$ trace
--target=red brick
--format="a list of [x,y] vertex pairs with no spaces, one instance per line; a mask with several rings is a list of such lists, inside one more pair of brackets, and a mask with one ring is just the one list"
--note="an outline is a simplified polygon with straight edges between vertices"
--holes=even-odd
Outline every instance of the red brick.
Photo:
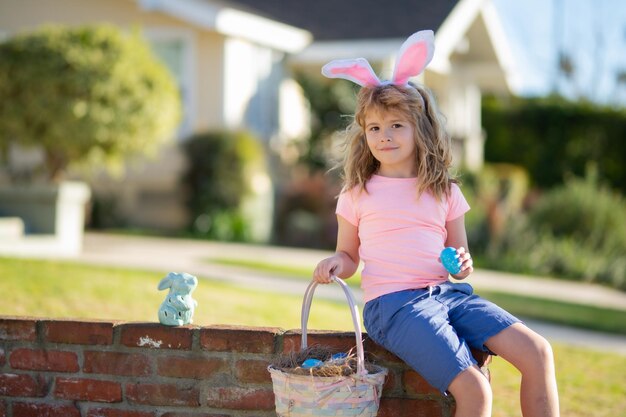
[[44,377],[40,375],[34,376],[23,374],[12,374],[6,373],[4,374],[0,374],[0,395],[16,397],[43,397],[47,395],[48,389],[48,385]]
[[383,390],[382,395],[387,395],[399,389],[403,389],[402,387],[398,387],[397,384],[400,379],[396,374],[395,370],[389,369],[383,385]]
[[89,345],[108,345],[112,344],[113,338],[113,330],[114,324],[109,322],[95,322],[73,321],[45,321],[43,324],[43,332],[47,341],[55,343],[80,344]]
[[69,378],[57,378],[55,386],[54,395],[58,398],[73,400],[78,400],[100,402],[121,402],[122,398],[122,391],[120,383],[111,381],[95,380],[91,379]]
[[[307,332],[307,345],[310,346],[318,345],[343,352],[347,352],[353,349],[353,352],[356,353],[356,341],[354,332],[346,332],[340,333],[333,331],[321,331],[315,330]],[[299,351],[301,347],[301,330],[290,330],[284,334],[283,341],[283,353],[288,353],[294,351]]]
[[405,363],[402,360],[381,346],[372,341],[368,336],[364,340],[364,349],[366,353],[367,358],[376,362],[383,362],[403,364]]
[[152,362],[150,358],[141,354],[132,354],[117,352],[106,352],[86,351],[84,354],[84,364],[83,369],[86,373],[115,375],[128,376],[148,376],[152,374]]
[[87,412],[87,417],[154,417],[156,416],[155,412],[142,411],[126,410],[107,408],[92,408]]
[[208,407],[229,409],[236,410],[273,410],[275,407],[275,401],[272,389],[252,388],[224,387],[210,387],[207,392],[206,404]]
[[203,413],[194,413],[174,412],[167,412],[163,414],[159,417],[232,417],[229,415],[225,414]]
[[0,340],[13,341],[36,341],[37,332],[36,330],[37,320],[24,319],[0,318]]
[[158,358],[157,366],[157,370],[158,375],[172,377],[198,379],[203,379],[208,378],[225,368],[226,361],[223,359],[196,357],[192,358],[184,357],[176,357],[168,356]]
[[402,380],[404,388],[408,394],[413,396],[425,394],[433,394],[437,395],[441,393],[439,390],[433,387],[416,372],[412,370],[406,370],[403,372],[403,376]]
[[187,350],[191,349],[193,332],[194,328],[189,326],[177,327],[171,327],[155,323],[136,323],[132,324],[126,324],[120,325],[121,329],[121,343],[126,346],[133,347],[139,347],[159,349],[178,349]]
[[271,377],[267,368],[269,364],[268,361],[240,359],[235,363],[235,375],[238,380],[245,383],[271,383]]
[[444,415],[444,408],[440,402],[436,400],[424,399],[386,398],[382,397],[377,417],[428,417],[448,415],[448,413]]
[[143,404],[161,406],[181,406],[200,407],[199,390],[193,386],[185,388],[170,384],[145,384],[139,383],[126,385],[125,391],[127,400],[131,403],[138,404]]
[[78,408],[72,405],[58,405],[46,403],[15,403],[13,406],[13,417],[31,417],[35,416],[40,417],[80,417],[80,412]]
[[70,372],[77,372],[79,369],[77,355],[73,352],[38,350],[24,348],[13,351],[10,355],[9,362],[14,369],[36,370],[43,371]]
[[225,352],[230,351],[252,353],[264,353],[269,354],[274,353],[274,343],[276,335],[283,331],[278,328],[253,328],[241,326],[209,326],[200,329],[200,344],[203,350]]

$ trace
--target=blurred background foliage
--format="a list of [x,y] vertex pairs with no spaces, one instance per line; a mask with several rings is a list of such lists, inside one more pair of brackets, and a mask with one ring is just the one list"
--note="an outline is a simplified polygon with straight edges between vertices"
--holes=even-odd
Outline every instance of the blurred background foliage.
[[466,219],[470,249],[477,254],[479,267],[599,283],[626,290],[626,201],[622,195],[599,182],[597,174],[591,169],[585,178],[572,177],[560,185],[542,191],[530,190],[520,195],[518,191],[523,187],[521,177],[510,176],[501,178],[497,199],[492,192],[493,176],[492,167],[488,165],[481,173],[464,175],[464,191],[472,208]]
[[333,136],[336,132],[344,130],[352,120],[349,115],[353,114],[356,103],[356,89],[353,83],[341,80],[331,83],[319,81],[319,77],[312,77],[302,73],[297,73],[295,78],[302,88],[311,108],[311,132],[309,137],[300,144],[300,163],[312,171],[325,171],[333,166],[332,143]]
[[598,179],[626,194],[626,113],[626,109],[603,106],[586,101],[571,102],[557,96],[552,96],[547,98],[506,98],[487,97],[483,99],[482,122],[487,135],[487,141],[485,147],[485,160],[489,162],[505,162],[519,165],[527,170],[534,187],[545,189],[562,184],[566,175],[584,176],[587,165],[591,162],[596,166]]
[[12,37],[0,44],[0,96],[4,98],[0,103],[0,151],[5,156],[10,145],[41,146],[45,154],[45,175],[48,180],[59,180],[70,163],[90,168],[105,167],[118,172],[122,169],[124,160],[135,153],[148,154],[156,151],[163,142],[172,138],[180,119],[181,107],[177,84],[173,77],[152,53],[148,45],[138,33],[126,34],[113,25],[92,25],[79,27],[46,26],[33,31]]
[[264,150],[258,138],[246,131],[231,131],[224,130],[196,133],[182,143],[188,163],[188,167],[181,180],[183,186],[188,192],[187,206],[189,210],[191,222],[188,228],[192,236],[232,241],[252,241],[251,231],[252,225],[242,209],[246,197],[253,193],[251,181],[260,172],[265,172],[265,161]]
[[311,113],[310,136],[296,144],[299,155],[297,164],[289,169],[289,173],[281,182],[275,209],[273,243],[281,245],[329,249],[335,248],[336,238],[336,218],[334,212],[337,196],[340,190],[340,171],[332,169],[336,163],[334,140],[339,132],[343,131],[351,121],[349,116],[353,111],[356,102],[355,88],[353,83],[340,81],[332,83],[323,82],[317,77],[312,77],[303,73],[296,73],[295,78],[300,85],[310,105]]

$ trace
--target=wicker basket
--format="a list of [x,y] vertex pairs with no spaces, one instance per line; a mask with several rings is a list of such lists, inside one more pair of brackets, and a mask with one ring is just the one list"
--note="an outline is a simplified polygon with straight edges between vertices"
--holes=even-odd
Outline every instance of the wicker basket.
[[[350,307],[355,331],[357,351],[357,372],[348,376],[334,376],[328,377],[305,375],[299,375],[283,371],[272,366],[268,367],[273,383],[277,416],[282,417],[343,416],[351,416],[374,417],[377,413],[383,385],[387,370],[381,367],[368,365],[374,372],[368,372],[365,368],[363,342],[358,310],[352,294],[345,282],[339,278],[333,277],[334,281],[342,287]],[[301,320],[302,334],[301,349],[307,349],[307,325],[312,299],[317,283],[313,281],[308,287],[305,293],[302,308]]]

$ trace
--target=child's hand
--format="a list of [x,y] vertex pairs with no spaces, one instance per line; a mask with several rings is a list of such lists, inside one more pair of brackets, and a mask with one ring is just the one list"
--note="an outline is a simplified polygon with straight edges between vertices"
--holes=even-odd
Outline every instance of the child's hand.
[[313,273],[313,280],[321,284],[328,284],[332,282],[331,276],[336,274],[339,270],[341,261],[337,255],[327,258],[319,262]]
[[458,260],[461,262],[460,272],[452,275],[455,279],[461,280],[467,278],[473,271],[473,261],[470,253],[466,251],[464,247],[460,247],[457,249],[457,253],[459,256]]

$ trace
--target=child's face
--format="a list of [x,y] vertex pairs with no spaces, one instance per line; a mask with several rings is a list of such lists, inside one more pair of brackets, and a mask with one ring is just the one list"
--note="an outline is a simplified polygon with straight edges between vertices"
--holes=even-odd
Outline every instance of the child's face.
[[395,111],[371,110],[366,113],[365,122],[365,133],[368,146],[373,155],[380,163],[379,174],[383,176],[396,177],[414,177],[417,173],[415,155],[414,128],[404,115]]

